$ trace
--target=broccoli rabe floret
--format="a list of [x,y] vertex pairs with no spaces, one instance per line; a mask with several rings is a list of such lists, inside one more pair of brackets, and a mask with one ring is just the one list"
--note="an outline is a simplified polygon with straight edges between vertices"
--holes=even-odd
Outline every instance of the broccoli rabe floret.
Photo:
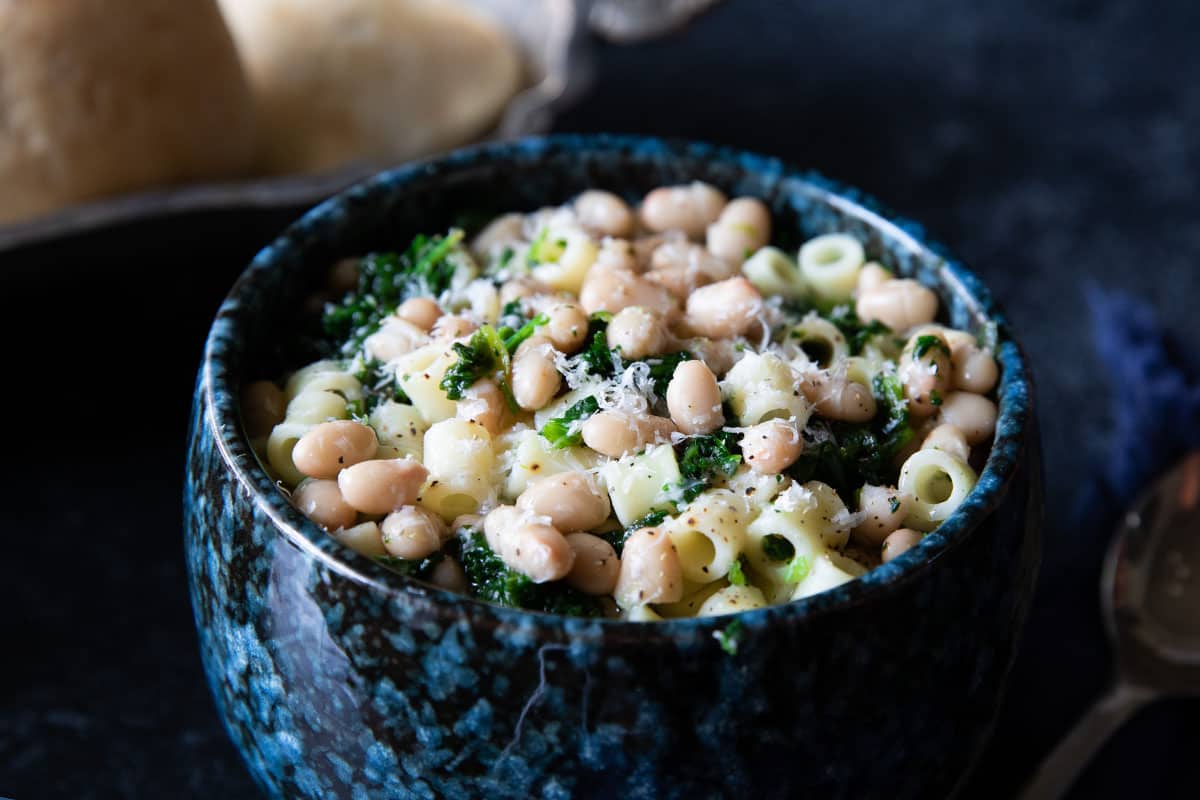
[[467,343],[457,342],[451,346],[458,358],[446,371],[439,384],[450,400],[463,400],[465,391],[481,378],[495,376],[502,380],[506,377],[509,363],[509,354],[504,341],[490,325],[484,324],[474,332]]
[[679,459],[679,466],[682,477],[681,494],[684,502],[689,502],[700,494],[719,476],[728,477],[733,475],[741,461],[741,456],[736,434],[725,431],[718,431],[712,434],[691,438],[681,445],[682,453]]
[[576,425],[573,431],[572,424],[587,419],[598,411],[599,407],[597,399],[593,396],[589,396],[575,403],[565,411],[563,415],[549,420],[540,431],[540,435],[549,441],[553,449],[559,449],[571,446],[579,446],[582,442],[582,434]]
[[349,356],[358,352],[367,336],[376,331],[384,320],[407,298],[417,296],[437,296],[449,288],[458,267],[457,259],[448,258],[463,240],[463,232],[454,228],[447,235],[428,237],[419,234],[404,253],[387,252],[369,254],[359,261],[358,286],[345,295],[341,302],[327,306],[322,321],[324,331],[331,341],[342,343],[341,351]]

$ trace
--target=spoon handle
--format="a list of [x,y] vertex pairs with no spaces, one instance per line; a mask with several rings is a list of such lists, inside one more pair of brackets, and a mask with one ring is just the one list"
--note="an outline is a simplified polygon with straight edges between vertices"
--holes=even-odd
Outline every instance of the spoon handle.
[[1137,711],[1158,695],[1152,690],[1118,681],[1089,710],[1043,762],[1021,795],[1021,800],[1057,800],[1065,795],[1079,774],[1109,737]]

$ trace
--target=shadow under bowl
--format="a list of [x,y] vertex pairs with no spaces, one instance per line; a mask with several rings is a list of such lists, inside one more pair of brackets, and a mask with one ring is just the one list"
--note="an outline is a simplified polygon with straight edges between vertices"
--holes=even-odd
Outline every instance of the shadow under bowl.
[[[261,788],[276,797],[619,798],[746,797],[901,798],[946,796],[959,786],[989,736],[1032,595],[1040,553],[1041,467],[1028,364],[989,293],[971,273],[923,239],[919,227],[887,215],[858,193],[765,157],[699,144],[615,136],[559,136],[477,147],[382,174],[315,208],[258,255],[223,303],[210,333],[196,389],[185,491],[185,549],[203,663],[223,722]],[[869,256],[938,290],[946,322],[969,331],[996,324],[1002,373],[996,439],[975,491],[951,518],[910,552],[857,580],[804,600],[739,614],[738,653],[727,655],[713,635],[731,625],[732,617],[642,623],[557,617],[492,606],[402,577],[345,549],[293,509],[260,467],[241,429],[236,391],[242,382],[297,366],[277,344],[292,335],[294,313],[337,258],[404,245],[414,233],[443,231],[468,211],[475,217],[560,203],[586,188],[607,188],[634,200],[655,186],[699,179],[735,195],[760,196],[772,210],[777,243],[790,247],[820,232],[845,231],[864,241]]]

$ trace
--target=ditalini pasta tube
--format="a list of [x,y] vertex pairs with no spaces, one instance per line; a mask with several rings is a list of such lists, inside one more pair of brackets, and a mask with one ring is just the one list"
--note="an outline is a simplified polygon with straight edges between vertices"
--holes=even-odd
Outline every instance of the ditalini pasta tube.
[[852,232],[813,229],[798,250],[771,245],[783,219],[764,198],[730,195],[726,188],[688,180],[637,197],[596,187],[554,206],[502,214],[484,226],[388,243],[387,249],[335,261],[296,313],[321,315],[296,328],[324,333],[299,344],[325,356],[283,375],[248,374],[240,403],[247,441],[298,512],[344,545],[344,558],[370,558],[404,576],[487,601],[543,613],[617,617],[642,622],[732,614],[823,593],[909,552],[967,501],[1001,413],[991,393],[1002,380],[994,332],[955,330],[939,318],[939,296]]

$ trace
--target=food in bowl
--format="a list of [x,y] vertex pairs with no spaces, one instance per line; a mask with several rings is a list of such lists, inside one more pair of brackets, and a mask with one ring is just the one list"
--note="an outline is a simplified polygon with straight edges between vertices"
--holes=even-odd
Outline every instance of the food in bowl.
[[416,239],[405,253],[377,253],[332,264],[328,288],[341,296],[321,310],[324,357],[275,382],[254,381],[243,392],[243,420],[259,455],[297,508],[348,546],[402,573],[496,603],[552,613],[645,620],[724,614],[807,597],[851,580],[908,550],[951,515],[971,491],[995,429],[996,405],[988,396],[999,378],[991,327],[980,337],[936,323],[939,299],[933,291],[866,258],[862,243],[844,232],[819,235],[800,246],[795,260],[771,243],[771,213],[756,197],[728,198],[712,185],[696,183],[655,188],[634,209],[616,194],[590,189],[563,206],[497,217],[468,242],[462,230]]

